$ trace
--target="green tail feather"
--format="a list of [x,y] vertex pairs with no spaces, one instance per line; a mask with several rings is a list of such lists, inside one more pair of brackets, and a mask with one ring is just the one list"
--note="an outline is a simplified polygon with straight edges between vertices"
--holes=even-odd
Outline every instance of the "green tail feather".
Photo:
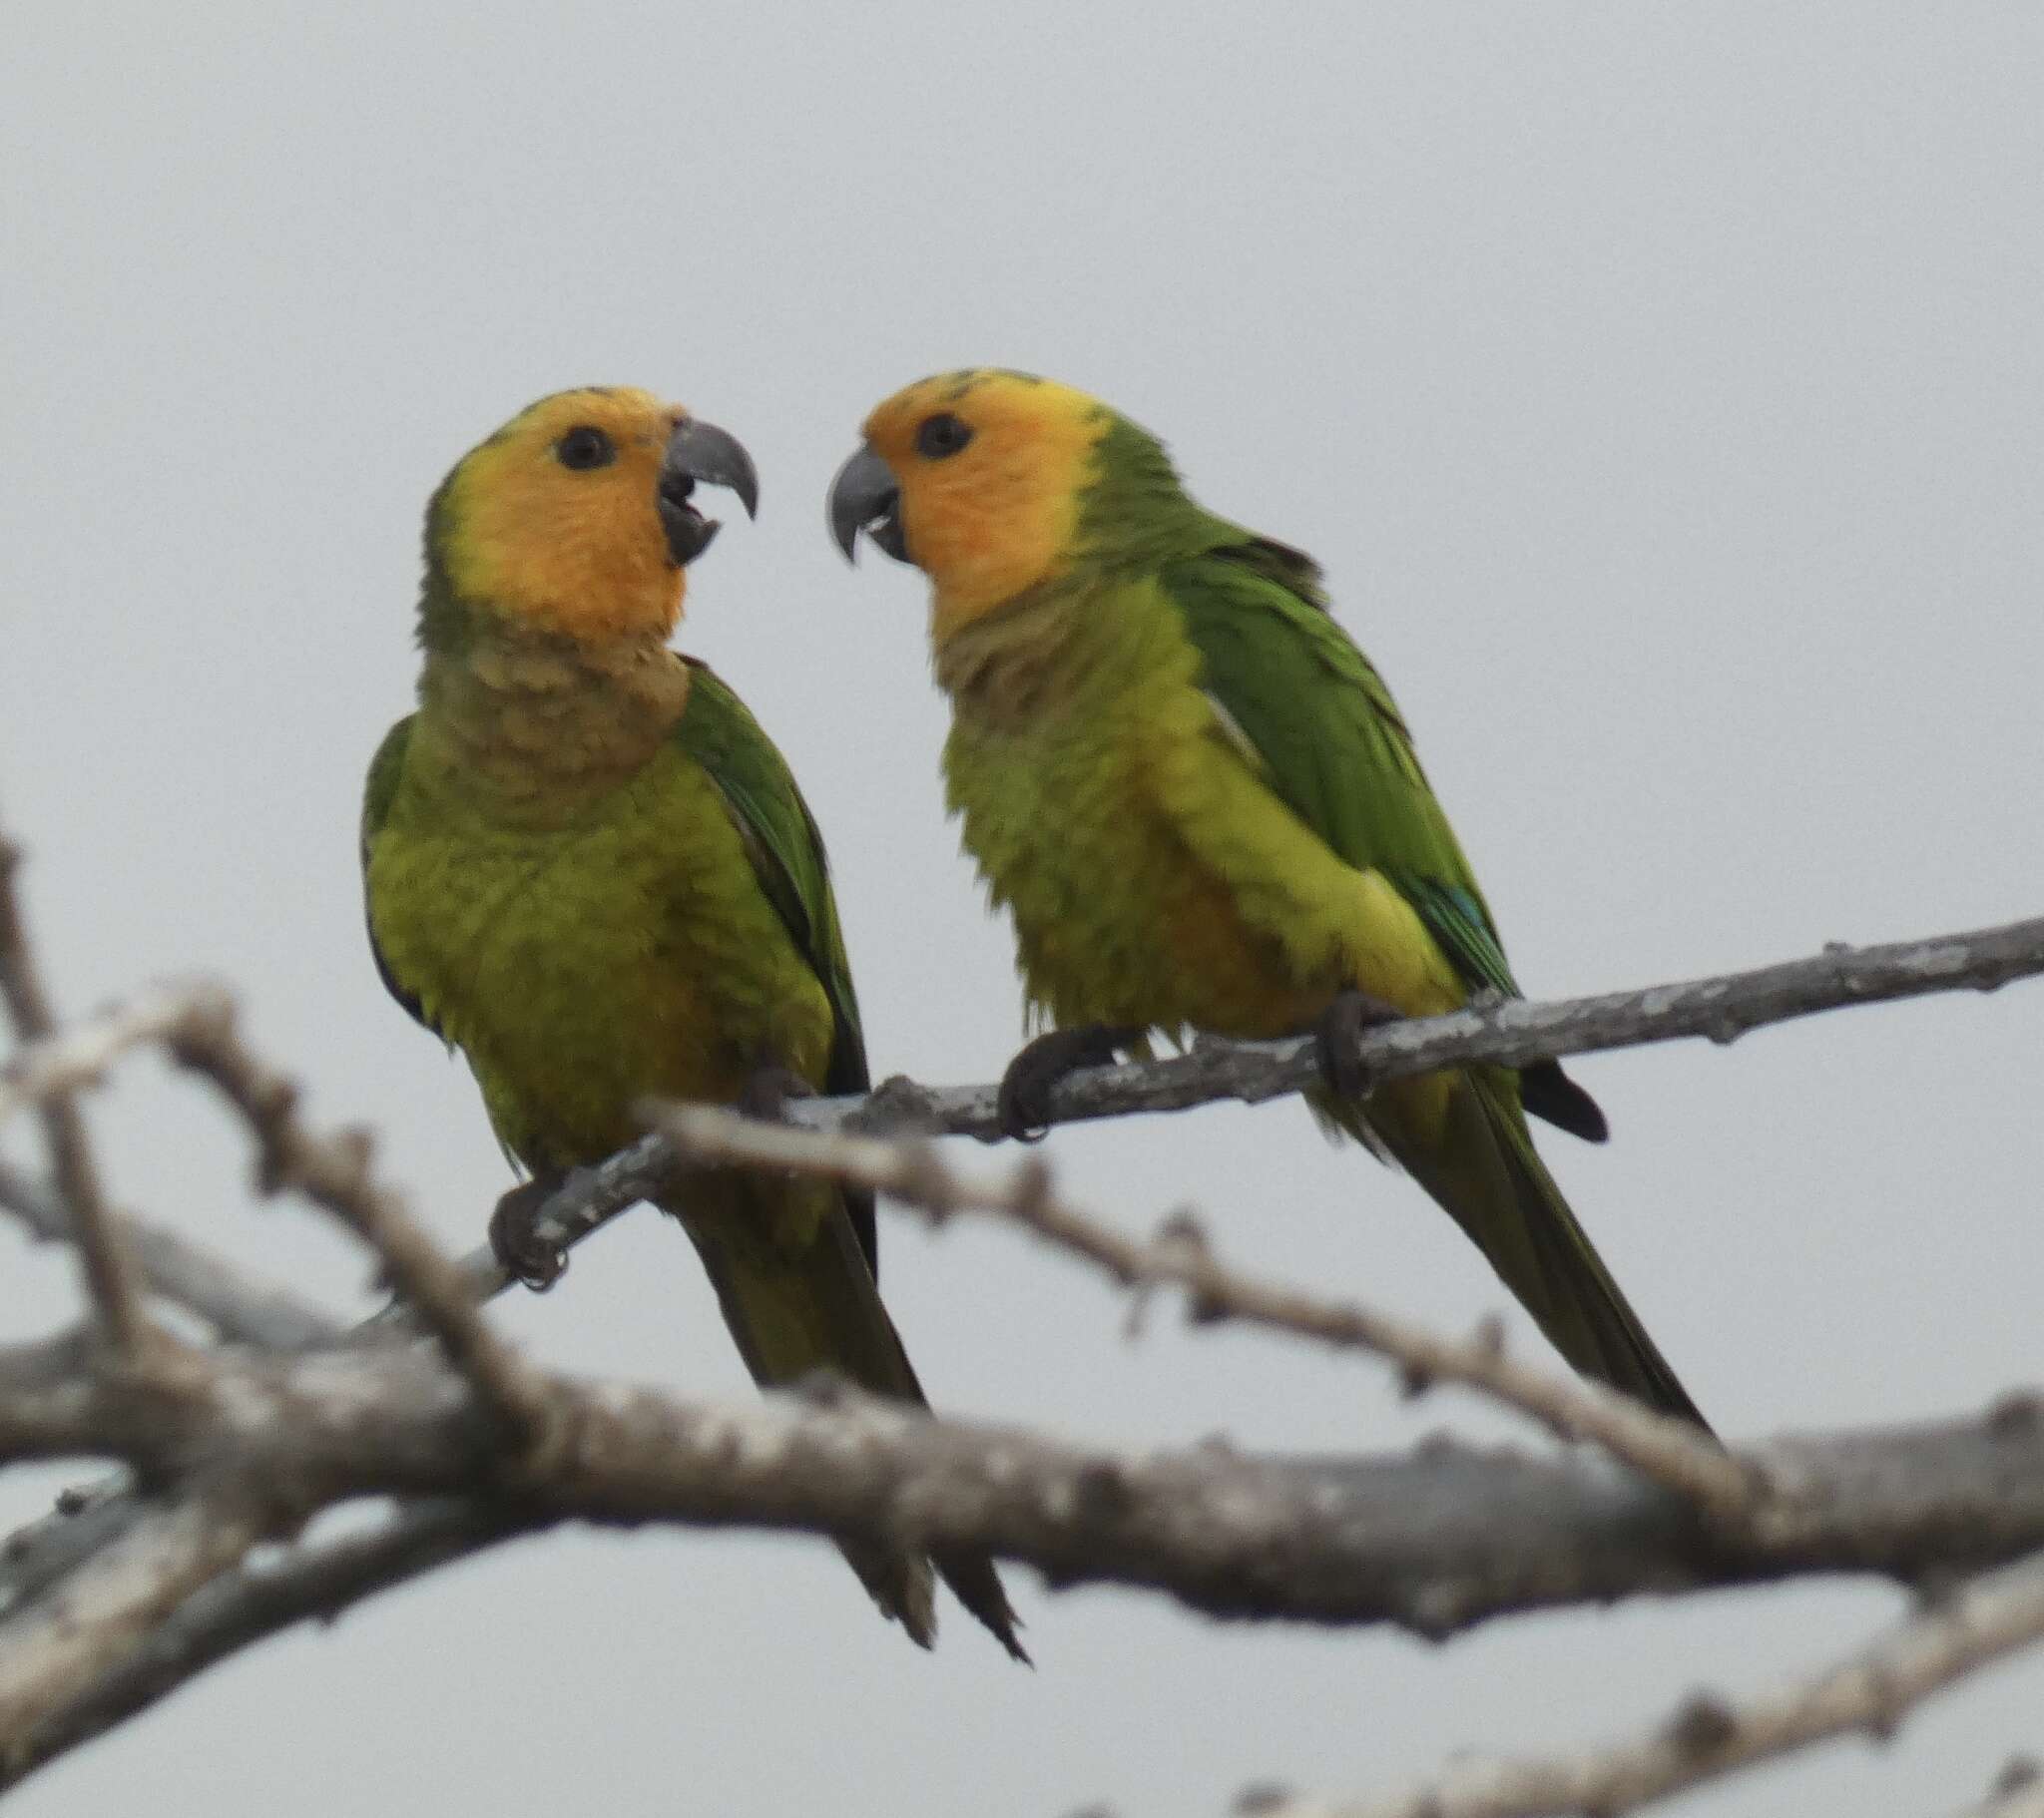
[[[759,1208],[758,1222],[694,1221],[675,1208],[694,1240],[748,1369],[763,1387],[785,1385],[821,1368],[833,1369],[863,1389],[926,1407],[926,1399],[881,1299],[848,1215],[839,1205],[825,1221],[808,1253],[796,1257],[766,1241],[747,1241],[744,1234],[770,1228],[770,1208]],[[990,1558],[982,1554],[938,1551],[929,1559],[859,1540],[841,1539],[840,1549],[884,1614],[900,1622],[918,1645],[931,1646],[936,1628],[931,1565],[974,1616],[1020,1661],[1030,1659],[1017,1638],[1018,1623]]]
[[[1464,1074],[1450,1103],[1449,1126],[1442,1141],[1420,1147],[1378,1119],[1370,1127],[1401,1164],[1456,1220],[1564,1358],[1582,1374],[1625,1392],[1659,1411],[1684,1419],[1709,1432],[1708,1423],[1648,1334],[1536,1151],[1511,1086],[1503,1077]],[[1344,1107],[1343,1126],[1355,1116]]]

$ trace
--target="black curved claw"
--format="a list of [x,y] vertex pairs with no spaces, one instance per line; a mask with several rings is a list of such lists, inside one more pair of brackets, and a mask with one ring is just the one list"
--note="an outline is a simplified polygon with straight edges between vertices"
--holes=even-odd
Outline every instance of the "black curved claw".
[[488,1237],[494,1255],[507,1272],[533,1292],[545,1292],[567,1269],[567,1258],[560,1246],[538,1234],[535,1223],[538,1212],[560,1185],[562,1176],[541,1176],[515,1186],[501,1196],[489,1220]]
[[814,1087],[805,1079],[777,1063],[764,1061],[754,1067],[735,1103],[735,1109],[745,1116],[770,1123],[784,1123],[787,1106],[792,1102],[816,1096]]
[[1366,1098],[1376,1083],[1357,1053],[1363,1033],[1404,1019],[1403,1014],[1391,1005],[1352,988],[1336,995],[1314,1024],[1319,1071],[1329,1093],[1345,1101]]
[[1051,1031],[1027,1043],[1010,1062],[998,1087],[997,1118],[1003,1136],[1026,1142],[1040,1141],[1050,1123],[1049,1100],[1053,1088],[1068,1075],[1081,1069],[1112,1065],[1120,1052],[1138,1040],[1143,1032],[1136,1027],[1089,1024]]
[[1558,1062],[1546,1059],[1520,1070],[1522,1101],[1525,1112],[1594,1144],[1608,1141],[1611,1130],[1602,1109],[1586,1090],[1563,1072]]

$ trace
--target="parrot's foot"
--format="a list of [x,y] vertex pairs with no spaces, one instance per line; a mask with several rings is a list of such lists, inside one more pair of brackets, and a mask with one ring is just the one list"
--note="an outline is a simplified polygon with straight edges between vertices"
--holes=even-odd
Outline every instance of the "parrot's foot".
[[814,1087],[799,1075],[776,1063],[763,1061],[754,1068],[735,1102],[735,1109],[747,1117],[769,1123],[784,1123],[787,1105],[791,1102],[817,1096]]
[[997,1119],[1004,1136],[1027,1143],[1042,1139],[1050,1123],[1049,1100],[1052,1089],[1072,1071],[1114,1064],[1119,1052],[1139,1041],[1143,1032],[1137,1027],[1090,1024],[1051,1031],[1027,1043],[1009,1063],[998,1088]]
[[1337,994],[1314,1024],[1319,1070],[1330,1094],[1342,1100],[1358,1100],[1367,1097],[1376,1082],[1357,1054],[1360,1038],[1369,1030],[1405,1019],[1395,1007],[1353,988]]
[[494,1255],[507,1272],[535,1293],[550,1288],[566,1270],[568,1260],[559,1245],[540,1235],[534,1222],[540,1209],[563,1182],[563,1174],[537,1176],[502,1194],[488,1224],[488,1237]]

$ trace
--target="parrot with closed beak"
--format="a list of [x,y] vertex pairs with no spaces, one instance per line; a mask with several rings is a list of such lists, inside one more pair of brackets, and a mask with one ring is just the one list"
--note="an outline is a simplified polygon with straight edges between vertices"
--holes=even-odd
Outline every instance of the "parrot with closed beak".
[[1495,924],[1385,682],[1333,616],[1310,557],[1208,512],[1190,496],[1158,438],[1093,396],[1028,374],[983,368],[941,374],[902,388],[873,409],[826,502],[831,534],[849,559],[860,533],[927,576],[933,669],[953,715],[942,757],[949,803],[994,900],[1012,913],[1026,1000],[1052,1031],[1021,1050],[1002,1081],[1001,1113],[1011,1135],[1029,1135],[1057,1077],[1163,1035],[1262,1038],[1318,1032],[1326,1084],[1307,1096],[1318,1118],[1407,1171],[1473,1241],[1555,1347],[1577,1370],[1700,1427],[1704,1419],[1621,1291],[1532,1143],[1528,1113],[1592,1141],[1607,1136],[1602,1111],[1556,1064],[1462,1067],[1373,1086],[1354,1066],[1354,1036],[1374,1020],[1447,1014],[1482,994],[1519,995]]

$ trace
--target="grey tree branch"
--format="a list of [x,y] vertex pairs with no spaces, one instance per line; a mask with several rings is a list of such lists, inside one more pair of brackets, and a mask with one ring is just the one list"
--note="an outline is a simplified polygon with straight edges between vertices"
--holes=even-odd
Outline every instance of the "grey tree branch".
[[[35,1095],[58,1190],[68,1213],[92,1300],[109,1342],[120,1348],[137,1349],[148,1339],[149,1329],[131,1265],[112,1223],[84,1120],[70,1088],[58,1081]],[[15,891],[20,851],[0,832],[0,1000],[5,1003],[17,1042],[24,1046],[50,1037],[55,1021],[42,987]]]
[[[1462,1766],[1406,1796],[1317,1809],[1326,1818],[1564,1818],[1587,1811],[1619,1818],[1696,1785],[1834,1737],[1857,1733],[1885,1740],[1918,1705],[1976,1669],[2044,1636],[2044,1556],[2033,1557],[1953,1588],[1930,1607],[1906,1618],[1859,1653],[1818,1676],[1771,1694],[1736,1701],[1713,1693],[1695,1693],[1648,1735],[1599,1751]],[[1303,1806],[1287,1816],[1306,1818]],[[1287,1818],[1281,1805],[1271,1818]]]
[[[420,1504],[389,1530],[215,1575],[140,1646],[118,1652],[76,1703],[45,1712],[12,1757],[21,1772],[159,1697],[240,1645],[531,1526],[573,1515],[609,1522],[738,1522],[937,1540],[971,1534],[1039,1567],[1054,1585],[1107,1582],[1157,1586],[1216,1613],[1395,1621],[1437,1636],[1504,1609],[1786,1576],[1842,1561],[1907,1577],[2023,1554],[2044,1539],[2044,1428],[2030,1404],[2013,1400],[1984,1423],[1776,1444],[1762,1458],[1773,1477],[1797,1484],[1804,1521],[1795,1535],[1726,1544],[1678,1496],[1579,1455],[1543,1461],[1438,1442],[1409,1457],[1361,1460],[1250,1458],[1211,1448],[1136,1455],[1073,1447],[1010,1430],[943,1421],[849,1394],[724,1408],[608,1385],[556,1384],[579,1440],[520,1501],[504,1502],[486,1459],[495,1424],[468,1384],[417,1351],[310,1356],[223,1381],[245,1463],[275,1489],[484,1484],[485,1498]],[[135,1453],[167,1466],[192,1455],[200,1440],[73,1408],[70,1417],[124,1430]],[[8,1356],[0,1386],[24,1374]],[[0,1684],[10,1636],[0,1624]]]
[[76,1576],[43,1599],[0,1620],[0,1786],[45,1754],[36,1740],[42,1724],[90,1695],[106,1673],[119,1670],[191,1594],[239,1563],[263,1535],[247,1495],[211,1488],[147,1511],[98,1556],[92,1574]]
[[197,1007],[226,1000],[223,988],[208,983],[177,987],[153,986],[106,1010],[62,1029],[19,1039],[19,1046],[0,1070],[0,1124],[28,1106],[40,1109],[48,1100],[101,1084],[117,1061],[136,1050],[160,1043]]
[[526,1516],[843,1531],[925,1546],[983,1546],[1063,1583],[1115,1583],[1161,1590],[1212,1613],[1343,1623],[1394,1623],[1435,1636],[1514,1610],[1825,1572],[1875,1573],[1911,1582],[1992,1566],[2044,1547],[2044,1420],[2033,1397],[2012,1397],[1978,1421],[1774,1442],[1739,1455],[1778,1489],[1777,1520],[1733,1529],[1710,1523],[1682,1496],[1580,1452],[1541,1458],[1435,1442],[1408,1457],[1279,1459],[1212,1447],[1134,1451],[1077,1445],[1015,1427],[948,1419],[836,1387],[729,1405],[535,1372],[565,1439],[505,1489],[498,1419],[470,1382],[419,1347],[380,1347],[275,1358],[228,1350],[206,1356],[206,1388],[171,1399],[134,1372],[73,1373],[60,1343],[0,1350],[0,1460],[65,1455],[86,1443],[164,1483],[234,1467],[285,1510],[368,1494],[509,1497]]
[[145,1503],[125,1469],[89,1486],[66,1489],[51,1512],[11,1533],[0,1552],[0,1616],[42,1594],[119,1538],[145,1513]]
[[1358,1303],[1321,1301],[1281,1284],[1254,1278],[1222,1265],[1194,1215],[1181,1211],[1148,1241],[1132,1240],[1055,1193],[1048,1164],[1033,1154],[1003,1180],[970,1174],[949,1164],[931,1142],[797,1130],[752,1120],[722,1108],[653,1105],[643,1115],[683,1161],[699,1165],[736,1164],[831,1177],[874,1189],[925,1212],[935,1224],[967,1210],[995,1216],[1104,1271],[1120,1285],[1140,1291],[1167,1284],[1184,1290],[1196,1321],[1235,1320],[1341,1348],[1369,1351],[1396,1363],[1413,1393],[1439,1380],[1474,1388],[1565,1438],[1593,1440],[1643,1474],[1674,1489],[1720,1520],[1741,1520],[1753,1511],[1762,1487],[1729,1454],[1694,1429],[1594,1383],[1510,1358],[1494,1322],[1470,1340],[1453,1340]]
[[[1383,1080],[1480,1060],[1508,1064],[1700,1036],[1725,1043],[1756,1027],[1852,1005],[1955,990],[1989,991],[2044,971],[2044,917],[1966,933],[1860,949],[1842,948],[1753,971],[1548,1004],[1510,1000],[1367,1031],[1357,1046],[1362,1065]],[[1202,1042],[1185,1056],[1077,1072],[1050,1095],[1053,1124],[1185,1109],[1225,1100],[1259,1103],[1315,1085],[1319,1068],[1313,1040],[1301,1037],[1274,1043]],[[895,1075],[869,1095],[795,1101],[787,1120],[798,1128],[871,1134],[999,1137],[995,1084],[932,1088]],[[213,987],[146,996],[129,1008],[0,1076],[0,1122],[21,1102],[21,1069],[36,1090],[36,1066],[72,1084],[93,1081],[126,1049],[163,1037],[197,1009],[226,1001]],[[562,1250],[570,1249],[673,1175],[675,1158],[662,1138],[651,1136],[569,1179],[541,1210],[535,1229]],[[487,1299],[511,1283],[487,1246],[478,1246],[454,1264],[473,1299]],[[385,1334],[411,1317],[395,1308],[368,1328]]]
[[[195,1315],[222,1338],[279,1350],[297,1350],[336,1342],[347,1328],[339,1320],[277,1284],[260,1280],[223,1253],[194,1242],[171,1227],[127,1213],[112,1213],[114,1228],[150,1293]],[[0,1209],[13,1214],[38,1242],[70,1242],[73,1234],[70,1219],[54,1187],[0,1158]]]
[[455,1499],[423,1499],[400,1507],[371,1532],[317,1545],[297,1544],[264,1564],[245,1562],[211,1579],[74,1696],[25,1733],[0,1765],[0,1793],[43,1764],[161,1700],[209,1667],[243,1648],[307,1619],[331,1619],[372,1595],[528,1530],[475,1504]]
[[456,1523],[463,1546],[559,1519],[761,1526],[891,1538],[914,1546],[975,1544],[1037,1568],[1053,1586],[1109,1582],[1159,1589],[1215,1614],[1397,1624],[1440,1636],[1505,1611],[1845,1569],[1936,1581],[2044,1547],[2044,1424],[2033,1398],[2010,1399],[1982,1422],[1777,1443],[1750,1456],[1772,1483],[1793,1486],[1794,1523],[1729,1533],[1703,1521],[1683,1497],[1582,1454],[1540,1460],[1437,1442],[1410,1456],[1361,1460],[1252,1457],[1213,1447],[1141,1452],[1074,1446],[1015,1429],[945,1420],[845,1391],[722,1407],[618,1385],[543,1379],[566,1445],[548,1449],[508,1492],[499,1468],[500,1422],[469,1380],[414,1346],[277,1358],[228,1351],[209,1358],[210,1393],[172,1411],[134,1371],[72,1376],[61,1343],[0,1352],[0,1459],[69,1449],[88,1433],[159,1480],[209,1484],[232,1459],[235,1483],[262,1486],[264,1515],[183,1520],[192,1500],[148,1505],[93,1562],[0,1626],[0,1689],[22,1685],[19,1728],[0,1727],[0,1760],[37,1761],[96,1727],[81,1712],[159,1696],[227,1651],[339,1595],[426,1568],[447,1530],[343,1560],[308,1551],[305,1573],[229,1580],[255,1537],[353,1495],[458,1496],[478,1526]]
[[1965,1808],[1956,1818],[2044,1818],[2044,1767],[2034,1757],[2019,1755],[2011,1758],[1998,1775],[1987,1797]]
[[[1387,1080],[1478,1062],[1520,1067],[1533,1061],[1698,1037],[1725,1044],[1756,1028],[1849,1006],[1959,990],[1988,991],[2044,972],[2044,917],[1959,934],[1858,949],[1834,945],[1819,954],[1755,970],[1558,1002],[1503,1000],[1464,1009],[1449,1016],[1390,1024],[1364,1034],[1356,1052],[1369,1074]],[[1301,1037],[1274,1043],[1202,1042],[1184,1057],[1075,1073],[1050,1094],[1052,1123],[1186,1109],[1227,1099],[1258,1103],[1315,1086],[1320,1078],[1314,1039]],[[816,1100],[789,1107],[792,1121],[811,1129],[847,1128],[892,1134],[999,1136],[994,1085],[932,1089],[899,1080],[886,1082],[869,1100]]]
[[[2044,972],[2044,916],[1962,934],[1856,949],[1834,946],[1817,955],[1751,971],[1566,1001],[1505,1000],[1370,1030],[1359,1039],[1357,1055],[1368,1073],[1383,1081],[1476,1061],[1522,1066],[1536,1060],[1698,1037],[1726,1044],[1754,1028],[1849,1006],[1957,990],[1987,991]],[[1256,1104],[1313,1087],[1321,1077],[1315,1041],[1300,1037],[1266,1044],[1203,1040],[1184,1056],[1076,1072],[1053,1088],[1049,1110],[1053,1125],[1188,1109],[1231,1099]],[[998,1139],[997,1083],[933,1088],[896,1075],[868,1095],[795,1101],[786,1108],[789,1125],[817,1132]],[[535,1229],[565,1251],[672,1176],[676,1156],[658,1136],[646,1137],[594,1169],[577,1171],[541,1208]],[[473,1251],[458,1265],[479,1294],[499,1292],[510,1280],[485,1246]]]
[[[1729,1713],[1742,1738],[1782,1737],[1790,1705],[1804,1729],[1893,1713],[2038,1631],[2031,1580],[1998,1571],[2044,1548],[2044,1413],[2036,1396],[2011,1395],[1979,1421],[1791,1440],[1720,1454],[1628,1407],[1507,1360],[1488,1334],[1457,1344],[1360,1308],[1329,1305],[1224,1270],[1189,1221],[1134,1241],[1059,1200],[1034,1166],[1003,1182],[962,1177],[923,1143],[864,1140],[864,1133],[991,1135],[994,1088],[927,1089],[894,1080],[867,1097],[795,1105],[792,1130],[693,1112],[651,1137],[569,1184],[542,1216],[569,1243],[688,1164],[801,1166],[870,1181],[937,1215],[970,1207],[1008,1218],[1140,1289],[1175,1284],[1199,1317],[1231,1316],[1395,1359],[1410,1381],[1460,1380],[1630,1461],[1625,1471],[1592,1452],[1537,1458],[1434,1441],[1407,1458],[1311,1459],[1244,1456],[1224,1446],[1132,1452],[1076,1445],[1022,1429],[946,1419],[828,1385],[734,1408],[539,1372],[488,1331],[474,1305],[503,1282],[489,1259],[444,1259],[370,1167],[365,1139],[314,1133],[297,1119],[293,1088],[241,1044],[226,994],[204,989],[145,998],[68,1034],[34,1030],[0,1081],[0,1115],[64,1104],[130,1047],[154,1041],[217,1084],[256,1136],[263,1190],[296,1186],[374,1247],[405,1305],[351,1341],[288,1353],[273,1345],[110,1348],[86,1332],[0,1351],[0,1461],[86,1454],[123,1461],[152,1493],[93,1492],[83,1513],[10,1542],[0,1587],[0,1785],[263,1634],[515,1534],[564,1520],[782,1528],[929,1549],[982,1548],[1066,1584],[1147,1587],[1219,1615],[1397,1625],[1440,1636],[1510,1611],[1817,1573],[1868,1572],[1934,1588],[1948,1602],[1890,1636],[1886,1652],[1780,1700],[1689,1706],[1682,1746],[1733,1761],[1711,1724]],[[1377,1077],[1742,1029],[1846,1003],[2003,983],[2044,969],[2044,921],[1554,1006],[1501,1003],[1369,1034],[1359,1055]],[[1061,1120],[1274,1096],[1318,1078],[1311,1043],[1201,1046],[1184,1058],[1075,1076],[1053,1101]],[[401,1511],[382,1531],[251,1561],[254,1545],[359,1497],[397,1497]],[[95,1192],[81,1212],[58,1157],[66,1234],[164,1291]],[[1621,1793],[1659,1771],[1665,1734],[1596,1757]],[[88,1269],[103,1331],[122,1291]],[[439,1349],[371,1340],[423,1330]],[[1980,1587],[1953,1591],[1955,1574],[2000,1573]],[[506,1422],[530,1443],[506,1461]]]
[[[1409,1457],[1358,1460],[1259,1459],[1212,1447],[1137,1453],[1074,1446],[1013,1429],[943,1420],[846,1392],[723,1407],[611,1385],[542,1378],[564,1445],[548,1449],[508,1492],[500,1470],[501,1424],[473,1383],[414,1346],[325,1351],[285,1359],[230,1350],[208,1355],[208,1393],[165,1402],[136,1372],[74,1373],[92,1347],[77,1339],[0,1352],[0,1460],[71,1450],[82,1442],[132,1460],[156,1481],[201,1481],[232,1458],[238,1480],[263,1485],[272,1528],[313,1507],[367,1494],[466,1497],[485,1521],[743,1524],[889,1537],[916,1545],[976,1544],[1038,1568],[1052,1584],[1119,1583],[1165,1590],[1197,1609],[1320,1621],[1390,1621],[1439,1636],[1504,1611],[1842,1569],[1932,1580],[2044,1548],[2044,1421],[2034,1397],[2009,1398],[1981,1422],[1777,1444],[1745,1455],[1793,1518],[1733,1530],[1705,1522],[1685,1498],[1582,1454],[1537,1460],[1438,1442]],[[146,1671],[127,1647],[103,1649],[97,1687],[116,1680],[156,1696],[227,1649],[235,1636],[190,1608],[176,1645],[150,1649]],[[40,1709],[21,1733],[47,1759],[48,1737],[91,1730],[65,1706]],[[147,1505],[85,1576],[148,1552]],[[265,1630],[242,1596],[222,1594],[220,1623],[249,1638]],[[278,1623],[319,1599],[264,1587]],[[240,1558],[232,1547],[190,1569],[210,1586]],[[0,1686],[6,1682],[13,1621],[0,1626]]]
[[296,1114],[297,1088],[255,1056],[237,1032],[231,1003],[197,1005],[165,1038],[175,1061],[212,1081],[246,1121],[258,1150],[257,1186],[265,1195],[294,1187],[341,1221],[378,1255],[401,1299],[410,1305],[506,1427],[529,1441],[539,1436],[547,1410],[535,1379],[513,1349],[499,1341],[484,1321],[456,1265],[442,1255],[396,1191],[376,1178],[367,1132],[315,1133]]

